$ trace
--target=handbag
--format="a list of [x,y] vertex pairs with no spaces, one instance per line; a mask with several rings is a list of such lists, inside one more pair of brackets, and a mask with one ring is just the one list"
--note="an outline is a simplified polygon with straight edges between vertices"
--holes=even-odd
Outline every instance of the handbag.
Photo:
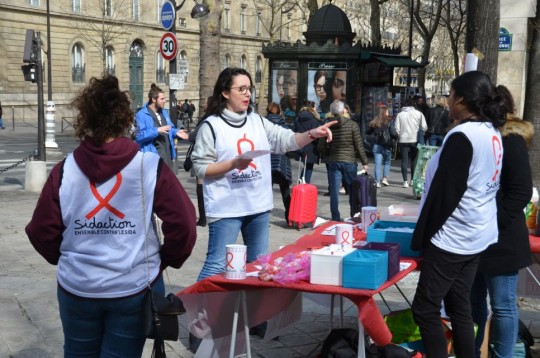
[[194,146],[195,143],[191,143],[186,153],[186,156],[183,165],[184,170],[187,172],[189,172],[192,168],[193,164],[191,158],[191,154],[193,150]]
[[174,341],[178,340],[179,332],[179,328],[178,315],[184,313],[185,309],[181,300],[175,295],[171,293],[165,297],[159,292],[152,290],[149,273],[148,252],[148,241],[146,221],[146,211],[143,174],[144,153],[143,154],[141,164],[141,186],[145,241],[146,265],[148,280],[148,287],[144,299],[145,329],[145,336],[154,340],[154,344],[152,353],[152,357],[159,358],[166,358],[164,340],[170,340]]

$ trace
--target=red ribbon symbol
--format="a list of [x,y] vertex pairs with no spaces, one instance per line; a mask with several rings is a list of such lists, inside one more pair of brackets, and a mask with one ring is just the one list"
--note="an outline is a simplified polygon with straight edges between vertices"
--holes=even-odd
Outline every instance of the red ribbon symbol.
[[341,244],[351,244],[348,239],[349,239],[350,233],[349,231],[342,231],[341,234]]
[[226,257],[226,261],[227,261],[226,265],[226,269],[231,268],[229,269],[234,270],[234,267],[230,264],[232,264],[234,258],[234,254],[231,252],[227,252]]
[[115,208],[110,205],[109,202],[119,189],[122,182],[122,176],[119,172],[116,176],[116,181],[112,189],[105,198],[101,196],[96,187],[94,181],[90,181],[90,187],[93,194],[99,203],[96,207],[85,216],[87,220],[88,220],[97,214],[101,209],[106,208],[113,214],[122,219],[126,216],[121,212]]
[[373,224],[376,220],[377,214],[375,213],[371,213],[369,219],[370,219],[370,223],[369,225]]
[[[492,140],[492,145],[495,162],[497,166],[499,165],[502,159],[502,145],[498,137],[493,135]],[[493,183],[495,181],[498,174],[499,174],[499,170],[497,168],[492,178]]]
[[[255,147],[254,143],[250,140],[246,138],[246,132],[243,137],[239,140],[237,142],[237,151],[239,155],[243,154],[243,152],[241,147],[241,143],[244,142],[245,142],[249,143],[250,147],[249,151],[250,150],[254,150],[255,148]],[[250,162],[249,166],[254,167],[252,168],[257,169],[255,163],[251,162]]]

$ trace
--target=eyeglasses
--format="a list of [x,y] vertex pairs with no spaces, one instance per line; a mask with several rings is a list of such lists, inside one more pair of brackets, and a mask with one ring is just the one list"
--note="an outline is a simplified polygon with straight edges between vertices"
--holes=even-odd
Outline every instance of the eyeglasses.
[[240,87],[232,87],[229,89],[233,89],[238,92],[242,95],[243,95],[247,94],[248,90],[250,93],[253,93],[254,87],[252,86],[242,86]]
[[318,84],[314,86],[316,91],[319,92],[325,92],[324,85],[318,85]]

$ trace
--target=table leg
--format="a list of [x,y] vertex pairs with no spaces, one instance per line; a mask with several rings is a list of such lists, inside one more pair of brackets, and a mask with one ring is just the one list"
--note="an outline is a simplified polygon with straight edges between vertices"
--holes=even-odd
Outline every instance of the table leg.
[[244,331],[246,343],[246,350],[247,358],[251,358],[250,338],[248,322],[247,307],[246,291],[241,291],[242,307],[243,311],[244,327]]
[[358,348],[358,352],[357,357],[360,358],[364,358],[366,357],[365,352],[365,337],[364,328],[362,323],[359,318],[358,321],[358,329],[359,333]]
[[233,320],[231,336],[231,343],[229,355],[229,358],[234,358],[235,347],[236,343],[236,338],[238,319],[239,309],[240,303],[242,299],[242,295],[240,294],[239,294],[235,304],[233,316]]

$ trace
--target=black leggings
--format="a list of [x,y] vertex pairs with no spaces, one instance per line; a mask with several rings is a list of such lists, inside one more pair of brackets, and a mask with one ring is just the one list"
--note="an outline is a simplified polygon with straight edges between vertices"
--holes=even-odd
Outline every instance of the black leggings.
[[411,181],[414,176],[414,170],[416,163],[418,149],[417,151],[417,143],[400,143],[399,148],[401,155],[402,162],[401,163],[401,170],[403,181],[408,181],[407,173],[409,161],[409,155],[411,159]]

